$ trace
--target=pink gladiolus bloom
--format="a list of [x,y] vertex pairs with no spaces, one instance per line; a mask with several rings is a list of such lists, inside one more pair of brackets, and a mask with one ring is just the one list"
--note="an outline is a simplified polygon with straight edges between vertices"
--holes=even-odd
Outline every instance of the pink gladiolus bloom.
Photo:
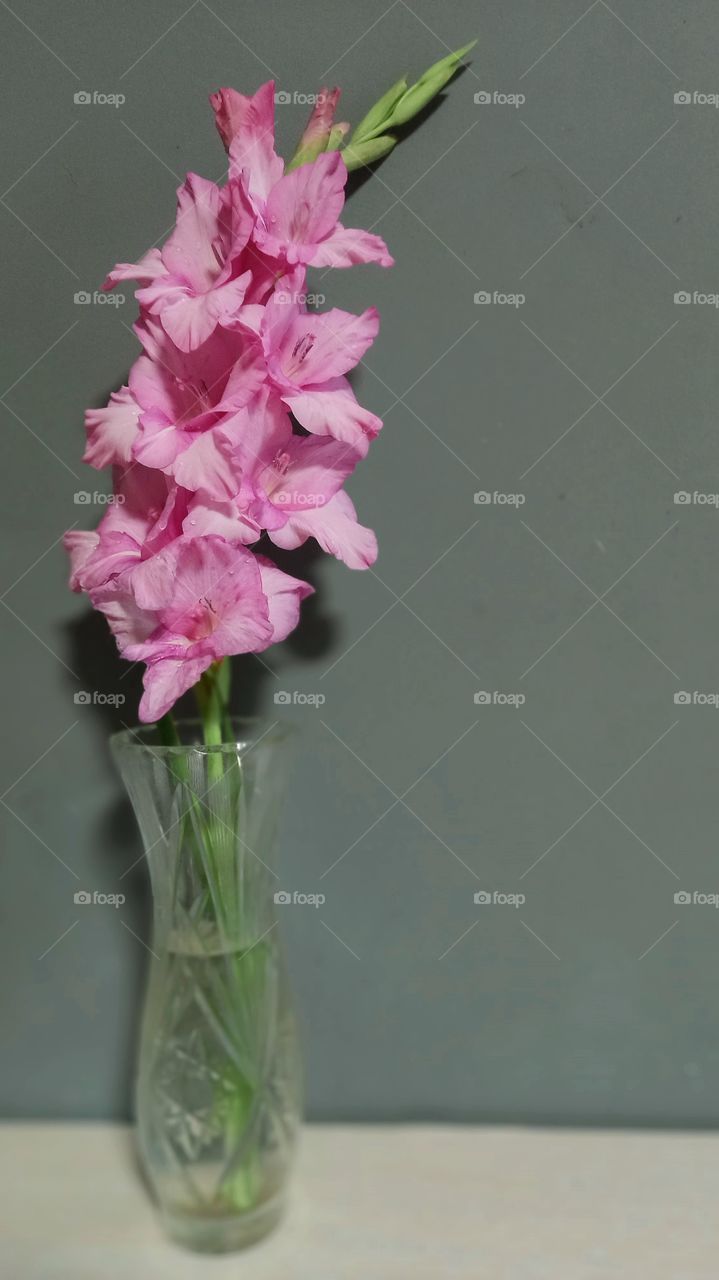
[[231,546],[219,537],[209,536],[200,538],[177,538],[160,552],[90,594],[94,604],[105,614],[124,657],[148,663],[144,679],[145,692],[140,707],[140,718],[148,722],[160,718],[212,663],[230,654],[261,651],[276,639],[283,639],[298,621],[300,601],[313,591],[309,585],[283,573],[243,547]]
[[226,499],[236,491],[235,476],[227,461],[232,441],[229,431],[234,416],[250,402],[267,377],[260,349],[241,332],[220,328],[200,347],[189,353],[181,352],[149,318],[136,328],[147,353],[136,361],[129,378],[129,390],[141,411],[139,431],[132,448],[133,457],[144,465],[164,471],[188,490],[204,489],[213,496]]
[[311,164],[303,165],[282,177],[272,188],[260,213],[253,234],[254,243],[265,253],[288,265],[305,264],[320,267],[346,267],[362,263],[376,263],[385,267],[393,266],[393,260],[382,238],[371,233],[342,227],[338,220],[344,204],[347,170],[339,151],[324,152]]
[[282,176],[284,166],[274,147],[275,88],[274,81],[268,81],[251,98],[225,87],[210,96],[210,102],[215,114],[216,124],[230,158],[230,175],[243,174],[247,191],[252,200],[264,200],[271,189]]
[[114,499],[95,532],[72,531],[65,535],[65,546],[70,555],[72,568],[70,584],[73,590],[89,591],[106,583],[112,578],[160,549],[180,534],[190,495],[170,484],[162,473],[134,463],[124,469],[118,468],[115,475]]
[[261,334],[269,375],[282,400],[305,429],[314,434],[333,436],[365,455],[371,441],[381,429],[381,420],[358,404],[344,374],[358,363],[374,340],[379,328],[379,314],[371,307],[359,317],[336,308],[324,313],[307,313],[298,302],[295,273],[283,279],[264,311]]
[[285,638],[298,622],[301,602],[313,587],[279,570],[257,547],[297,548],[309,538],[353,569],[368,568],[378,555],[374,532],[360,524],[344,485],[380,430],[381,420],[358,404],[346,376],[362,359],[378,332],[379,316],[372,306],[358,316],[335,307],[322,313],[306,310],[306,268],[393,262],[381,238],[340,226],[347,170],[337,151],[327,151],[339,91],[323,91],[301,141],[308,159],[286,175],[274,148],[274,85],[268,82],[249,98],[224,88],[210,98],[229,156],[229,179],[223,188],[191,173],[179,189],[176,225],[162,249],[150,249],[136,264],[119,263],[108,276],[105,287],[135,279],[141,316],[134,329],[143,347],[126,380],[104,408],[87,410],[85,461],[95,467],[113,466],[114,498],[95,531],[70,531],[64,540],[71,559],[71,586],[105,614],[124,658],[146,663],[140,718],[157,720],[213,665],[229,655],[259,651]]
[[232,320],[241,305],[252,277],[248,269],[239,274],[238,261],[254,227],[252,214],[238,187],[220,188],[195,174],[190,174],[178,191],[178,209],[176,226],[160,253],[161,270],[155,257],[151,259],[152,275],[149,279],[142,260],[134,267],[123,263],[110,272],[104,287],[111,288],[120,280],[137,278],[143,286],[137,293],[138,301],[151,313],[159,316],[166,333],[181,350],[188,352],[206,342],[217,325]]

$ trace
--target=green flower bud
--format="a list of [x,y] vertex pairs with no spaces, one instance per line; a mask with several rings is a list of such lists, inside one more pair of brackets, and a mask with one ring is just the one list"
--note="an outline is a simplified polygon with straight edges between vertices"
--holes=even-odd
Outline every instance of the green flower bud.
[[384,136],[356,143],[352,142],[342,150],[342,155],[348,170],[354,170],[371,164],[388,154],[393,148],[398,140],[394,137],[389,135]]
[[367,140],[384,132],[390,115],[396,105],[406,92],[408,87],[406,79],[403,77],[390,88],[377,102],[355,128],[353,136],[353,143]]
[[327,151],[333,151],[339,149],[345,136],[349,131],[350,126],[346,123],[341,123],[333,127],[330,133],[326,148]]
[[406,123],[422,110],[436,95],[452,77],[455,73],[461,60],[476,44],[476,39],[457,51],[448,55],[429,68],[416,83],[408,89],[393,109],[387,124],[393,128]]

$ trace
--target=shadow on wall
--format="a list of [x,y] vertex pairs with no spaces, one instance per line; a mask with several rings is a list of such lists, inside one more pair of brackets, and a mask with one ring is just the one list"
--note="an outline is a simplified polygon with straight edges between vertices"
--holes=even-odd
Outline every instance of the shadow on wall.
[[[104,616],[90,609],[66,626],[68,663],[80,678],[83,690],[120,694],[126,699],[121,706],[96,702],[86,710],[94,712],[103,750],[109,754],[108,740],[112,733],[138,724],[137,709],[142,693],[142,664],[130,664],[121,658]],[[112,763],[107,763],[117,781],[114,798],[101,817],[90,843],[102,852],[108,878],[117,877],[126,896],[125,910],[128,927],[141,939],[149,939],[152,921],[151,891],[140,836],[132,808]],[[290,553],[263,546],[282,570],[312,583],[317,592],[303,603],[300,624],[284,644],[299,659],[319,658],[330,650],[336,637],[336,623],[324,613],[314,563],[325,555],[313,541]],[[126,948],[129,1021],[124,1029],[125,1059],[118,1066],[116,1094],[112,1110],[115,1118],[131,1117],[137,1041],[145,980],[145,956],[141,947]],[[239,716],[261,715],[273,683],[272,653],[269,649],[265,666],[251,653],[233,658],[232,714]],[[177,704],[176,715],[190,717],[198,715],[192,694],[186,694]]]

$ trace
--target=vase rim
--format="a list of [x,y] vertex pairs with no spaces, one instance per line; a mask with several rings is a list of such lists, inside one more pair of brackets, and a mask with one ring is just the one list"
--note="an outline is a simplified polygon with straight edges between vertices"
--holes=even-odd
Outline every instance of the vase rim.
[[199,717],[182,717],[176,720],[175,724],[181,739],[179,744],[166,744],[160,741],[158,724],[142,724],[127,727],[111,735],[110,742],[113,750],[149,751],[155,755],[176,755],[191,752],[200,755],[207,755],[219,753],[230,754],[249,750],[261,743],[277,745],[291,738],[297,731],[297,726],[285,720],[271,720],[261,717],[246,717],[230,716],[230,722],[236,736],[232,739],[218,744],[208,745],[202,741],[203,723]]

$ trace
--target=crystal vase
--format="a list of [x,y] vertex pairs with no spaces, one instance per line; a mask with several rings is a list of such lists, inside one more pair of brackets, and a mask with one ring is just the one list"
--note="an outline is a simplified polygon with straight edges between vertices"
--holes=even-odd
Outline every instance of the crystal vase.
[[169,1236],[192,1249],[221,1253],[246,1246],[267,1233],[281,1216],[301,1109],[300,1059],[293,1010],[277,934],[273,898],[278,883],[272,868],[283,782],[286,732],[232,723],[233,743],[203,746],[200,724],[179,724],[179,745],[161,745],[157,727],[122,732],[113,738],[113,751],[137,816],[149,866],[153,898],[151,956],[140,1043],[136,1097],[137,1127],[141,1160]]

